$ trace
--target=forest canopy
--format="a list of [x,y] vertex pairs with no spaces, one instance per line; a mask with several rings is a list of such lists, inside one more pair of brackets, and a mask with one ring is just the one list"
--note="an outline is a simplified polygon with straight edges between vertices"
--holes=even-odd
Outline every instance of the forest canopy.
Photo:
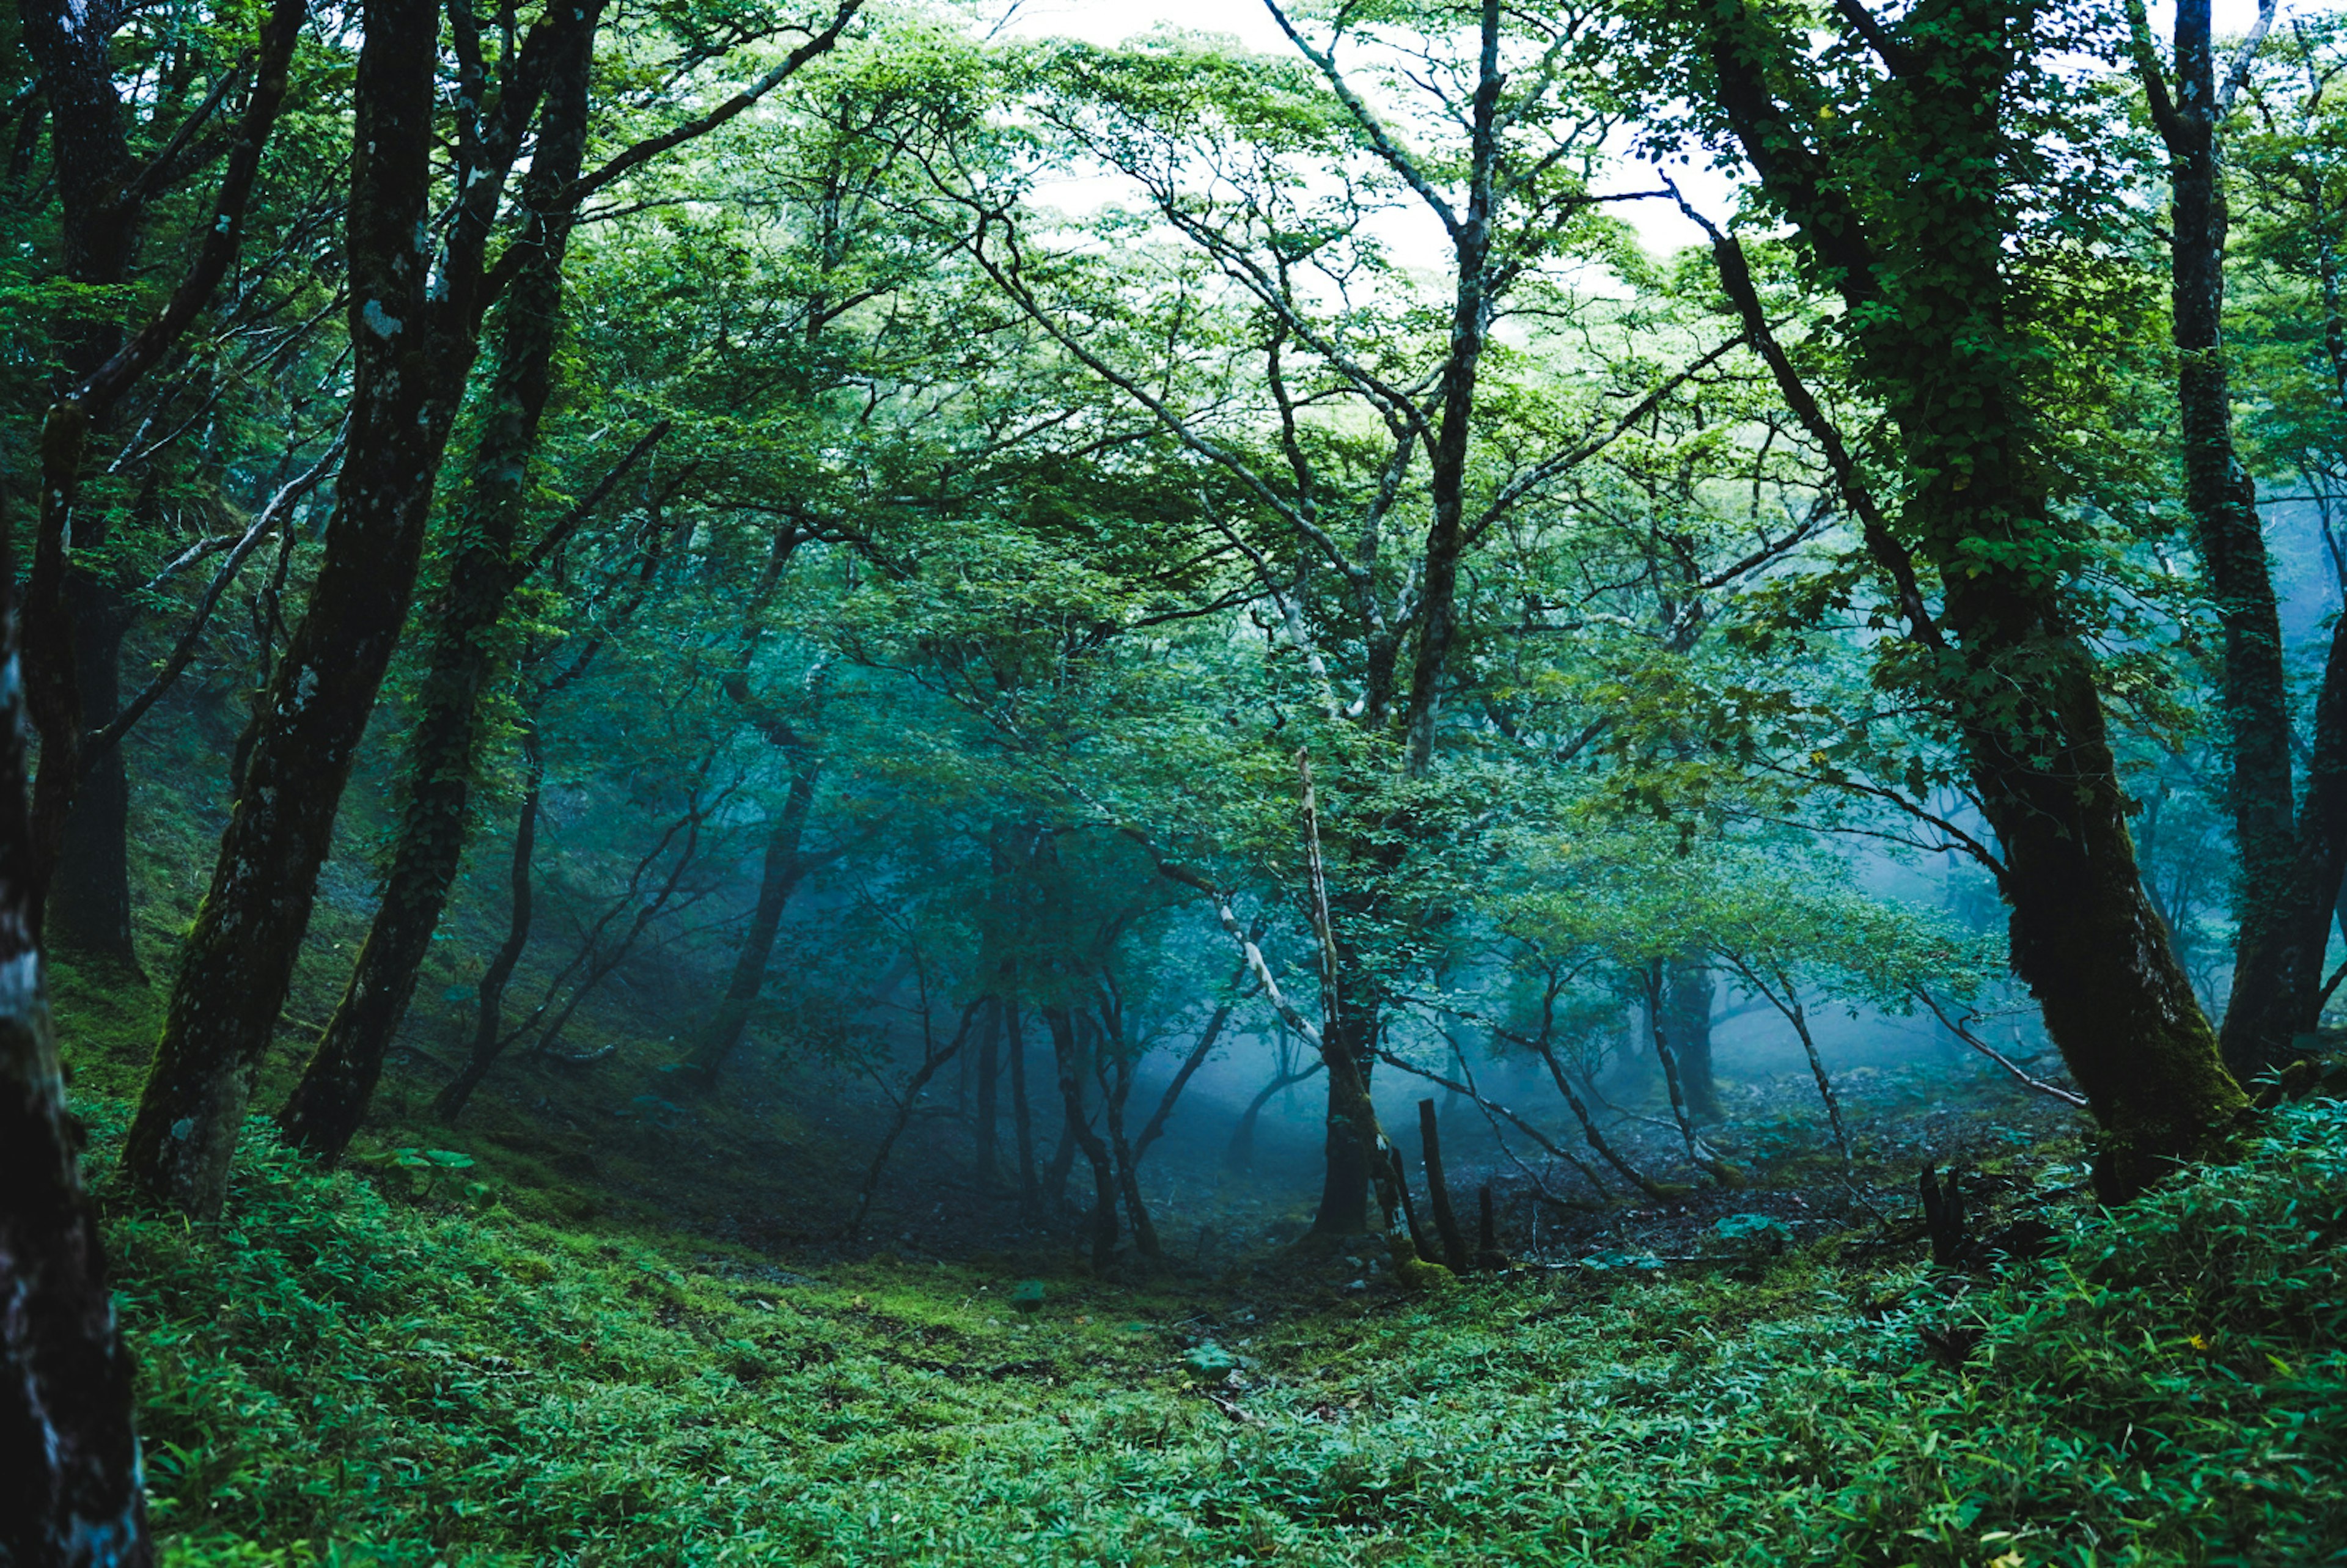
[[[1449,1476],[1462,1438],[1405,1431],[1394,1379],[1491,1412],[1491,1475],[1559,1473],[1515,1405],[1535,1382],[1636,1402],[1639,1322],[1701,1315],[1753,1369],[1689,1372],[1711,1464],[1813,1488],[1772,1531],[1837,1518],[1819,1562],[2318,1561],[2347,1542],[2337,1483],[2280,1433],[2337,1418],[2338,1142],[2333,1007],[2347,950],[2347,306],[2346,20],[2315,5],[2214,15],[2209,1],[1254,0],[1148,22],[938,0],[21,0],[0,26],[0,579],[11,593],[0,684],[0,1457],[35,1500],[0,1525],[0,1563],[371,1561],[1517,1561],[1729,1562],[1686,1520],[1725,1501],[1612,1476],[1656,1430],[1589,1419],[1591,1503],[1535,1479],[1419,1545],[1322,1440],[1359,1411],[1362,1465]],[[1060,1516],[981,1465],[967,1538],[927,1493],[861,1537],[845,1492],[919,1456],[844,1457],[846,1409],[968,1455],[1005,1378],[1030,1379],[1133,1467],[1130,1498],[1174,1497],[1203,1433],[1245,1433],[1247,1478],[1160,1542],[1135,1512]],[[2138,1419],[2160,1437],[2138,1499],[1985,1481],[2009,1443],[2125,1459]],[[571,1422],[506,1409],[496,1378],[565,1379],[569,1339],[641,1483],[594,1476]],[[1962,1385],[1967,1447],[1908,1452],[1914,1376]],[[689,1419],[764,1434],[704,1475],[651,1435]],[[2100,1362],[2074,1409],[2055,1396],[2101,1340],[2195,1348],[2190,1368]],[[921,1415],[895,1345],[985,1342],[920,1364],[969,1409]],[[824,1532],[705,1499],[754,1471]],[[794,1288],[794,1362],[743,1304]],[[397,1368],[451,1343],[469,1381],[408,1387]],[[380,1388],[295,1420],[301,1376]],[[739,1381],[743,1408],[659,1389],[671,1375]],[[1829,1363],[1865,1390],[1827,1421]]]

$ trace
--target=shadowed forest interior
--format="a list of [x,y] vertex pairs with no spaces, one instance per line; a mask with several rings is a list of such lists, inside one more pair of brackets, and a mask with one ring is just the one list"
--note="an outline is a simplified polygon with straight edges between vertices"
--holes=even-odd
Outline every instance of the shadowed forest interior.
[[969,0],[18,0],[0,22],[0,1564],[2310,1564],[2347,1560],[2347,15],[2313,3],[2115,0],[1225,0],[1032,10]]

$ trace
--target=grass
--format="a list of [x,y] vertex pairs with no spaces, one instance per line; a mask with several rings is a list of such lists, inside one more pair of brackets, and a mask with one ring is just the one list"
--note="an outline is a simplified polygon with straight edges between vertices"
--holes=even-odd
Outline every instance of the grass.
[[[118,1214],[110,1225],[128,1325],[144,1370],[143,1415],[157,1520],[173,1563],[2314,1563],[2347,1561],[2347,1108],[2323,1102],[2286,1111],[2238,1165],[2161,1190],[2116,1219],[2077,1215],[2055,1255],[1992,1282],[1932,1277],[1917,1265],[1855,1270],[1823,1245],[1769,1264],[1686,1265],[1671,1275],[1568,1271],[1284,1314],[1276,1280],[1133,1286],[1058,1278],[1031,1318],[1008,1309],[1015,1276],[967,1266],[842,1265],[808,1278],[683,1236],[586,1230],[524,1216],[426,1170],[320,1175],[274,1147],[256,1121],[221,1228]],[[1242,1356],[1237,1381],[1207,1399],[1182,1357],[1207,1338]],[[98,1106],[101,1151],[119,1118]]]

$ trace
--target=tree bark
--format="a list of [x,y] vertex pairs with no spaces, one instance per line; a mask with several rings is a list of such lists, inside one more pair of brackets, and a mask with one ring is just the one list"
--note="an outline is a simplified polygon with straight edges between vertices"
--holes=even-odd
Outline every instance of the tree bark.
[[208,893],[183,947],[161,1040],[124,1147],[123,1173],[141,1197],[203,1218],[218,1214],[246,1104],[286,997],[344,786],[411,600],[438,467],[477,343],[481,259],[507,173],[535,109],[548,51],[584,14],[560,5],[533,30],[491,118],[493,133],[460,174],[447,243],[436,260],[431,249],[437,6],[430,0],[367,0],[354,90],[354,176],[347,224],[354,375],[346,456],[310,603],[257,707],[252,743]]
[[132,1424],[132,1364],[120,1340],[96,1210],[80,1181],[78,1124],[69,1112],[48,1006],[38,933],[36,850],[29,815],[23,695],[14,610],[15,562],[0,527],[0,1470],[13,1501],[0,1508],[0,1562],[65,1568],[145,1568],[155,1560],[146,1524],[138,1445]]
[[588,0],[583,24],[566,35],[549,67],[543,115],[523,200],[530,213],[529,257],[505,298],[493,375],[457,526],[461,544],[433,615],[434,640],[406,762],[401,827],[379,904],[339,1004],[277,1122],[285,1140],[325,1163],[337,1161],[359,1128],[453,888],[472,826],[472,791],[483,697],[499,663],[497,633],[518,576],[516,547],[528,505],[527,480],[553,381],[553,361],[561,325],[561,272],[574,214],[559,206],[583,165],[599,0]]

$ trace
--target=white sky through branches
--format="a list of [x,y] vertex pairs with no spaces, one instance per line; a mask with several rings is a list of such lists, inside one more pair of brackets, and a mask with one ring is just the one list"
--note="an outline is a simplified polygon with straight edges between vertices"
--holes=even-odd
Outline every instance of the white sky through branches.
[[[1162,25],[1234,36],[1245,48],[1266,53],[1287,53],[1292,47],[1260,0],[1023,0],[1012,8],[1007,32],[1031,36],[1071,36],[1099,44],[1115,44]],[[1700,232],[1665,200],[1624,203],[1620,212],[1635,226],[1648,250],[1662,255],[1700,241]],[[1724,220],[1735,202],[1731,182],[1710,169],[1691,166],[1672,170],[1688,198],[1717,220]],[[2257,0],[2215,0],[2215,27],[2220,37],[2245,33],[2256,16]],[[1399,260],[1439,266],[1437,236],[1428,233],[1424,256],[1409,254],[1416,247],[1399,231],[1389,238]],[[1652,188],[1655,182],[1637,166],[1624,163],[1610,188],[1624,190]],[[2165,38],[2172,27],[2173,5],[2154,0],[2149,8],[2154,29]],[[2281,26],[2293,10],[2310,15],[2327,7],[2301,2],[2283,5]]]

